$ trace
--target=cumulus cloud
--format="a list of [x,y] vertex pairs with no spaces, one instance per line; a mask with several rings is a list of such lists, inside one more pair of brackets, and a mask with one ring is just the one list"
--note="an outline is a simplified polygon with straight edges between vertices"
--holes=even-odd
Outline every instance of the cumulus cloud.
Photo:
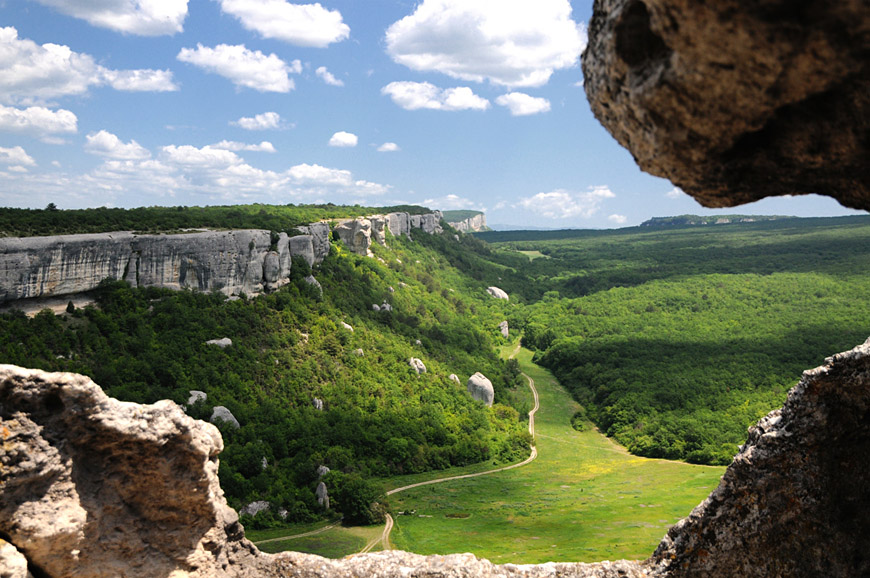
[[463,80],[478,82],[488,80],[495,84],[510,87],[533,87],[545,85],[555,70],[576,66],[587,41],[585,27],[572,19],[572,9],[568,0],[427,0],[422,0],[412,14],[392,24],[386,32],[387,51],[394,61],[417,71],[435,71]]
[[400,147],[396,143],[392,142],[385,142],[377,148],[377,152],[396,152],[400,150]]
[[680,188],[676,187],[665,193],[665,197],[672,199],[677,199],[685,195],[685,194]]
[[213,48],[198,44],[196,49],[183,48],[176,57],[180,61],[190,63],[207,71],[227,78],[237,86],[251,88],[260,92],[274,92],[285,93],[294,89],[295,85],[293,80],[289,78],[290,74],[301,72],[302,66],[300,60],[295,60],[288,64],[273,53],[268,56],[259,51],[251,51],[243,45],[232,45],[220,44]]
[[439,198],[432,198],[426,199],[421,203],[425,206],[434,207],[440,210],[457,210],[466,209],[485,210],[473,201],[469,199],[461,197],[455,194],[449,194]]
[[172,164],[190,167],[206,167],[213,168],[228,167],[244,163],[234,152],[228,150],[215,148],[210,146],[199,148],[189,145],[169,145],[162,148],[163,156],[165,160]]
[[524,116],[547,112],[551,109],[550,101],[544,98],[534,97],[527,94],[518,92],[512,92],[501,96],[496,99],[496,103],[509,109],[512,116]]
[[258,144],[250,144],[233,141],[224,140],[216,144],[210,145],[211,148],[232,151],[241,151],[262,152],[275,153],[276,150],[272,143],[267,141],[263,141]]
[[344,86],[344,83],[329,72],[327,68],[323,66],[316,68],[316,75],[322,79],[326,84],[340,87]]
[[64,14],[87,21],[94,26],[110,29],[119,32],[147,36],[171,35],[183,31],[183,24],[188,12],[188,0],[101,0],[97,2],[90,0],[36,0],[41,4],[52,7]]
[[321,48],[348,38],[350,29],[343,21],[341,13],[337,10],[328,10],[318,3],[312,4],[294,4],[281,0],[220,0],[222,11],[239,19],[244,28],[258,33],[265,38],[276,39],[300,46]]
[[627,222],[627,217],[623,215],[617,214],[612,214],[608,216],[608,220],[616,224],[623,224]]
[[54,111],[44,107],[29,107],[25,109],[4,106],[0,103],[0,131],[27,134],[45,139],[55,134],[77,133],[77,116],[70,111],[62,109]]
[[175,91],[178,87],[173,83],[171,71],[166,70],[112,70],[97,64],[91,55],[74,52],[67,46],[48,43],[40,45],[28,39],[20,39],[14,27],[0,28],[0,101],[16,104],[30,104],[64,96],[85,94],[93,86],[109,85],[117,90],[132,91]]
[[615,197],[614,193],[606,186],[596,186],[584,192],[574,192],[562,189],[546,193],[542,192],[528,198],[521,199],[518,206],[544,217],[554,219],[565,219],[575,217],[581,217],[588,218],[598,212],[604,200]]
[[85,150],[90,153],[109,158],[123,160],[140,160],[150,158],[150,152],[133,140],[128,143],[123,143],[116,135],[101,129],[99,132],[90,134],[86,136]]
[[468,87],[459,87],[442,89],[428,82],[399,81],[390,83],[382,88],[382,94],[389,95],[397,105],[407,110],[425,109],[451,111],[468,110],[487,110],[491,104],[488,100],[477,95]]
[[333,134],[329,141],[329,146],[336,147],[355,147],[358,143],[358,138],[355,134],[343,131],[340,131]]
[[237,126],[246,130],[273,130],[281,128],[282,124],[281,118],[279,114],[275,112],[266,112],[264,113],[255,115],[254,117],[242,117],[236,121],[232,121],[230,124]]
[[8,148],[0,147],[0,162],[7,165],[28,166],[32,166],[36,165],[35,160],[20,146],[14,146],[16,147]]

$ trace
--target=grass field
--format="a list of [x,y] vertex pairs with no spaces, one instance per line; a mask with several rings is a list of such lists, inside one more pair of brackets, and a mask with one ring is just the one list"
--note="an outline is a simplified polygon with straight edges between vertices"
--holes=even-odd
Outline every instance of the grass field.
[[606,559],[640,559],[648,556],[671,525],[689,513],[716,485],[725,468],[694,465],[635,457],[594,430],[578,433],[570,427],[570,419],[578,407],[548,372],[530,363],[531,353],[524,350],[517,356],[524,370],[535,380],[542,403],[536,419],[539,458],[526,467],[487,476],[422,487],[389,497],[393,512],[415,510],[413,515],[395,516],[396,525],[391,537],[392,547],[424,554],[470,552],[498,563],[539,563],[549,561],[598,561]]

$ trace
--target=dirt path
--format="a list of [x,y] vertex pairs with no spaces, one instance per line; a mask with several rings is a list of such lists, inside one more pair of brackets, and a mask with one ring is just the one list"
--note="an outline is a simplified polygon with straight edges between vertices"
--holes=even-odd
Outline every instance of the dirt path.
[[[530,456],[521,462],[511,465],[476,473],[448,477],[420,482],[397,488],[386,492],[387,496],[422,486],[487,475],[512,469],[527,465],[537,458],[537,449],[534,442],[535,436],[535,414],[540,407],[539,398],[534,380],[525,373],[521,373],[527,380],[534,399],[534,406],[529,412],[529,432],[533,438]],[[393,518],[387,514],[384,532],[377,538],[368,543],[359,553],[369,552],[376,544],[381,543],[383,550],[390,550],[389,536],[394,524]],[[509,357],[513,358],[520,350],[519,343]]]
[[311,531],[295,535],[281,537],[257,541],[253,543],[257,545],[274,542],[316,535],[336,527],[340,524],[340,520],[324,527]]

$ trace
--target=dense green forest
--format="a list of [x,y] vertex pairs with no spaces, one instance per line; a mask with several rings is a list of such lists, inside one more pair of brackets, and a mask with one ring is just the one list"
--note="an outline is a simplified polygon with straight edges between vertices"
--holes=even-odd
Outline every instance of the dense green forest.
[[[715,464],[727,463],[745,439],[746,428],[781,403],[802,370],[821,364],[827,355],[853,347],[870,335],[870,217],[847,217],[697,226],[642,227],[608,231],[529,231],[458,235],[448,227],[444,234],[388,239],[389,248],[373,245],[375,258],[359,257],[334,241],[330,255],[314,272],[323,287],[322,294],[304,280],[310,271],[305,261],[294,261],[291,283],[274,293],[231,301],[221,295],[134,288],[108,281],[94,294],[95,304],[56,315],[47,310],[31,318],[16,312],[0,315],[0,362],[89,374],[113,396],[139,402],[173,398],[195,417],[209,419],[214,406],[226,406],[241,423],[238,429],[219,421],[227,446],[221,460],[221,480],[233,507],[264,499],[288,511],[288,521],[307,521],[326,514],[314,500],[318,466],[327,465],[335,506],[349,520],[373,520],[380,511],[350,505],[383,501],[368,479],[488,461],[501,464],[527,455],[529,439],[523,420],[529,408],[517,388],[521,381],[516,364],[499,360],[493,351],[506,342],[496,328],[503,318],[567,388],[584,407],[572,421],[578,428],[589,427],[586,418],[637,454]],[[241,226],[278,230],[313,219],[388,211],[333,207],[251,207],[145,209],[157,220],[107,226],[111,229],[181,228],[207,225],[205,220],[160,221],[161,212],[211,214],[207,226]],[[468,397],[463,380],[480,370],[494,382],[496,404],[490,409]],[[32,234],[92,230],[77,220],[85,211],[33,211],[58,218],[46,231],[28,222]],[[509,292],[510,302],[489,298],[484,289],[492,284]],[[256,527],[279,523],[272,511],[245,522]],[[417,376],[407,361],[413,356],[422,359],[428,371]],[[188,405],[189,390],[206,391],[208,400]],[[205,341],[229,336],[234,344],[222,350]],[[448,379],[452,372],[461,376],[462,385]],[[386,301],[392,311],[372,309]],[[134,219],[137,210],[117,213]]]
[[414,214],[429,212],[427,208],[407,205],[388,207],[337,206],[330,203],[319,205],[245,205],[194,207],[181,206],[171,207],[144,207],[129,209],[104,207],[75,210],[58,210],[52,203],[45,209],[0,208],[0,237],[15,237],[120,231],[155,232],[168,232],[196,228],[227,229],[260,229],[292,233],[295,227],[322,220],[402,211]]
[[[322,294],[304,280],[310,271],[304,260],[293,260],[292,282],[273,294],[228,301],[223,295],[155,289],[132,289],[122,282],[105,282],[95,294],[97,304],[58,315],[46,310],[31,319],[20,313],[0,314],[0,359],[4,363],[87,374],[118,399],[147,403],[166,397],[187,405],[191,389],[206,392],[207,400],[186,407],[192,416],[208,420],[215,405],[227,407],[242,426],[238,429],[218,420],[226,445],[220,469],[221,482],[233,507],[263,499],[288,512],[287,522],[308,521],[324,513],[315,500],[318,465],[331,468],[328,480],[333,505],[349,519],[370,519],[348,510],[358,497],[376,495],[365,479],[481,462],[506,463],[528,456],[530,439],[523,419],[529,408],[514,391],[521,382],[516,364],[497,359],[494,346],[504,341],[496,329],[506,305],[487,296],[482,283],[453,287],[448,280],[462,276],[432,247],[445,241],[418,234],[422,242],[389,237],[389,249],[377,245],[372,249],[383,261],[351,254],[338,242],[315,273],[324,290]],[[479,370],[493,382],[496,403],[490,409],[468,395],[464,380]],[[273,511],[248,521],[256,527],[276,522]],[[427,371],[418,376],[407,361],[413,356],[424,361]],[[223,349],[205,342],[228,336],[233,344]],[[392,311],[374,311],[372,304],[390,303]],[[462,377],[459,385],[448,378],[452,372]],[[315,408],[315,399],[322,401],[322,411]]]

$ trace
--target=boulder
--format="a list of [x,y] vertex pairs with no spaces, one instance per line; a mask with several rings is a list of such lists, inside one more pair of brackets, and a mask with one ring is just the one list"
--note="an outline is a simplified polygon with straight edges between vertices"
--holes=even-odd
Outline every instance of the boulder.
[[365,356],[364,355],[364,350],[360,348],[354,350],[354,354],[359,357]]
[[409,359],[409,364],[412,369],[414,369],[417,374],[426,373],[426,368],[423,362],[418,358],[413,358],[413,357]]
[[324,465],[319,465],[317,469],[316,470],[317,477],[320,478],[322,477],[331,471],[330,468]]
[[219,420],[223,421],[237,429],[241,426],[238,421],[234,416],[229,409],[224,406],[215,406],[209,420],[212,424]]
[[373,311],[377,312],[381,311],[381,306],[380,306],[377,304],[372,304],[372,306],[371,306]]
[[312,403],[313,407],[318,411],[323,411],[324,405],[323,401],[317,397],[313,398]]
[[222,349],[227,347],[232,346],[233,342],[230,338],[225,337],[218,339],[214,339],[206,341],[205,344],[210,345],[216,346]]
[[320,481],[316,488],[315,495],[319,505],[325,509],[329,509],[330,505],[329,497],[327,488],[324,482]]
[[350,325],[345,322],[341,321],[340,323],[343,328],[351,332],[354,332],[354,328]]
[[239,515],[245,515],[254,516],[258,513],[262,511],[268,511],[271,506],[270,502],[266,501],[254,501],[242,507],[239,511]]
[[492,406],[494,398],[494,392],[492,384],[490,380],[480,372],[476,372],[467,380],[467,389],[473,398],[484,403],[486,406]]
[[275,251],[269,251],[264,258],[263,273],[263,280],[266,285],[273,286],[281,277],[281,265],[279,253]]
[[[266,560],[244,536],[235,511],[226,504],[217,478],[219,452],[224,448],[220,433],[213,425],[188,417],[176,403],[164,400],[147,406],[110,399],[87,377],[66,373],[49,373],[5,365],[0,366],[0,417],[2,433],[0,480],[0,535],[17,549],[42,576],[156,576],[225,577],[257,574],[265,569]],[[20,557],[0,541],[0,574],[8,575],[20,565]]]
[[461,385],[461,381],[457,374],[450,374],[449,377],[450,380],[455,382],[456,383]]
[[346,220],[336,225],[333,230],[338,237],[348,248],[352,252],[359,255],[370,255],[371,237],[371,220],[363,218],[355,218],[357,219]]
[[314,287],[317,291],[321,298],[323,294],[323,290],[322,286],[316,278],[312,275],[309,275],[304,278],[305,282]]
[[643,170],[668,179],[707,207],[733,206],[769,196],[816,193],[832,196],[845,206],[870,210],[870,67],[867,55],[870,6],[865,0],[796,3],[790,0],[692,2],[685,0],[596,0],[589,28],[589,43],[583,58],[584,87],[593,113],[618,141],[629,150]]
[[507,320],[504,321],[503,321],[499,324],[498,328],[504,338],[509,338],[509,325]]
[[198,402],[207,400],[207,395],[205,392],[197,390],[190,390],[187,405],[192,405]]
[[493,297],[499,299],[509,300],[508,294],[503,290],[499,288],[494,286],[487,287],[487,293]]

